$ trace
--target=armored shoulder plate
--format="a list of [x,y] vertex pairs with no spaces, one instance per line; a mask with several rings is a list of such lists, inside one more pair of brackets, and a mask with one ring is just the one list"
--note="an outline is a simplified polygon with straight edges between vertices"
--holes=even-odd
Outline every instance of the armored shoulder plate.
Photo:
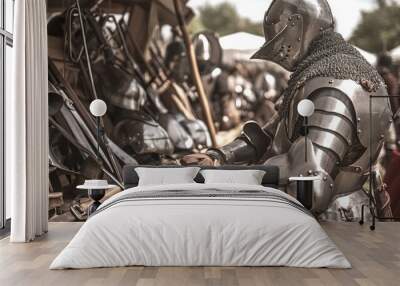
[[[290,103],[288,117],[282,121],[274,140],[278,148],[279,153],[267,161],[268,164],[282,166],[281,183],[285,185],[286,192],[290,193],[295,190],[295,185],[287,182],[289,176],[307,176],[315,173],[322,177],[314,191],[312,213],[323,213],[335,197],[343,195],[360,190],[368,178],[370,162],[375,163],[384,141],[384,133],[391,124],[392,115],[389,100],[384,86],[373,92],[369,92],[356,82],[349,80],[340,80],[323,77],[319,77],[308,81],[299,89]],[[302,121],[297,111],[297,106],[300,101],[307,98],[315,103],[315,113],[309,118],[308,139],[304,138],[301,131]],[[308,160],[304,160],[303,152],[306,146],[309,151],[307,156]]]
[[[296,123],[299,117],[296,107],[301,100],[307,98],[312,99],[314,94],[322,93],[327,94],[326,98],[323,96],[317,97],[313,100],[317,111],[319,110],[328,114],[331,112],[340,114],[351,122],[355,124],[358,141],[367,149],[372,142],[373,150],[383,138],[383,133],[390,125],[392,118],[392,114],[389,99],[384,97],[388,95],[386,88],[383,86],[374,92],[368,92],[359,84],[351,80],[341,80],[325,77],[319,77],[306,82],[295,97],[291,104],[291,112],[290,118],[287,118],[287,125],[288,133],[291,137],[295,130]],[[341,98],[336,98],[338,93],[342,94]]]

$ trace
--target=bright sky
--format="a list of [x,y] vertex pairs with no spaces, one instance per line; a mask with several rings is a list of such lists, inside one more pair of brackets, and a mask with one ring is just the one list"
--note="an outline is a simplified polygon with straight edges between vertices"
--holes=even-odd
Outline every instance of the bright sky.
[[[375,0],[327,0],[330,4],[337,23],[337,30],[346,38],[348,38],[361,18],[361,11],[367,11],[373,9],[375,6]],[[251,19],[254,21],[262,21],[265,12],[273,0],[189,0],[189,5],[194,8],[201,6],[208,2],[209,3],[215,4],[226,1],[230,2],[236,6],[238,11],[241,15]]]

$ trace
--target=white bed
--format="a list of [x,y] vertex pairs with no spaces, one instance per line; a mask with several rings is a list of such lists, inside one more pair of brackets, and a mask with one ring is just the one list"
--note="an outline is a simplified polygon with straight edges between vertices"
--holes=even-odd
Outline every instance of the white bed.
[[138,187],[127,190],[114,196],[101,205],[96,214],[87,221],[68,245],[51,264],[50,269],[109,267],[140,265],[149,266],[283,266],[317,268],[321,267],[338,268],[351,268],[350,264],[327,235],[316,220],[293,198],[275,189],[252,185],[200,184],[190,184]]

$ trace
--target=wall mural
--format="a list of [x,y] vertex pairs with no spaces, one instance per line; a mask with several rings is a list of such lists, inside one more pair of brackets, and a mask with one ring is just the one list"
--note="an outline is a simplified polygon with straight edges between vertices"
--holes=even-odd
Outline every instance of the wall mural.
[[[87,208],[92,202],[85,191],[75,188],[87,179],[105,179],[116,187],[106,193],[107,198],[123,189],[122,167],[126,165],[275,165],[281,168],[280,188],[289,193],[294,193],[296,186],[287,179],[294,176],[319,176],[312,212],[328,220],[356,221],[360,219],[361,205],[369,202],[368,194],[372,195],[379,216],[400,215],[400,194],[396,191],[398,158],[395,126],[392,117],[397,99],[385,97],[387,93],[383,80],[376,70],[349,44],[338,34],[333,31],[333,18],[329,9],[325,9],[326,14],[317,19],[322,30],[311,27],[300,32],[300,18],[285,20],[293,28],[276,35],[274,31],[266,30],[266,38],[276,40],[264,46],[252,57],[264,61],[244,61],[225,57],[217,35],[210,31],[189,35],[185,23],[189,23],[194,14],[189,7],[181,5],[163,5],[163,1],[149,1],[145,3],[111,5],[102,7],[88,5],[64,7],[49,3],[49,86],[50,170],[49,217],[55,221],[81,221],[87,219]],[[90,103],[99,98],[106,103],[106,109],[94,116],[100,110]],[[307,98],[312,104],[303,108],[297,105]],[[273,6],[269,13],[275,13],[286,8]],[[376,95],[370,111],[368,97]],[[376,164],[370,177],[370,158]],[[381,67],[380,72],[385,76],[385,69]],[[315,17],[308,14],[303,17]]]

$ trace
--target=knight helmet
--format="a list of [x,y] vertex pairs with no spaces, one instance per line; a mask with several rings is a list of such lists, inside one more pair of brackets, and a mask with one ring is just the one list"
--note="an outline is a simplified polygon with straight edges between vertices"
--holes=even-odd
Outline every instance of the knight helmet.
[[252,59],[261,59],[275,62],[291,72],[298,62],[302,60],[307,53],[311,43],[322,32],[329,29],[334,29],[334,19],[329,5],[327,0],[274,0],[265,15],[263,25],[266,42],[252,57]]

